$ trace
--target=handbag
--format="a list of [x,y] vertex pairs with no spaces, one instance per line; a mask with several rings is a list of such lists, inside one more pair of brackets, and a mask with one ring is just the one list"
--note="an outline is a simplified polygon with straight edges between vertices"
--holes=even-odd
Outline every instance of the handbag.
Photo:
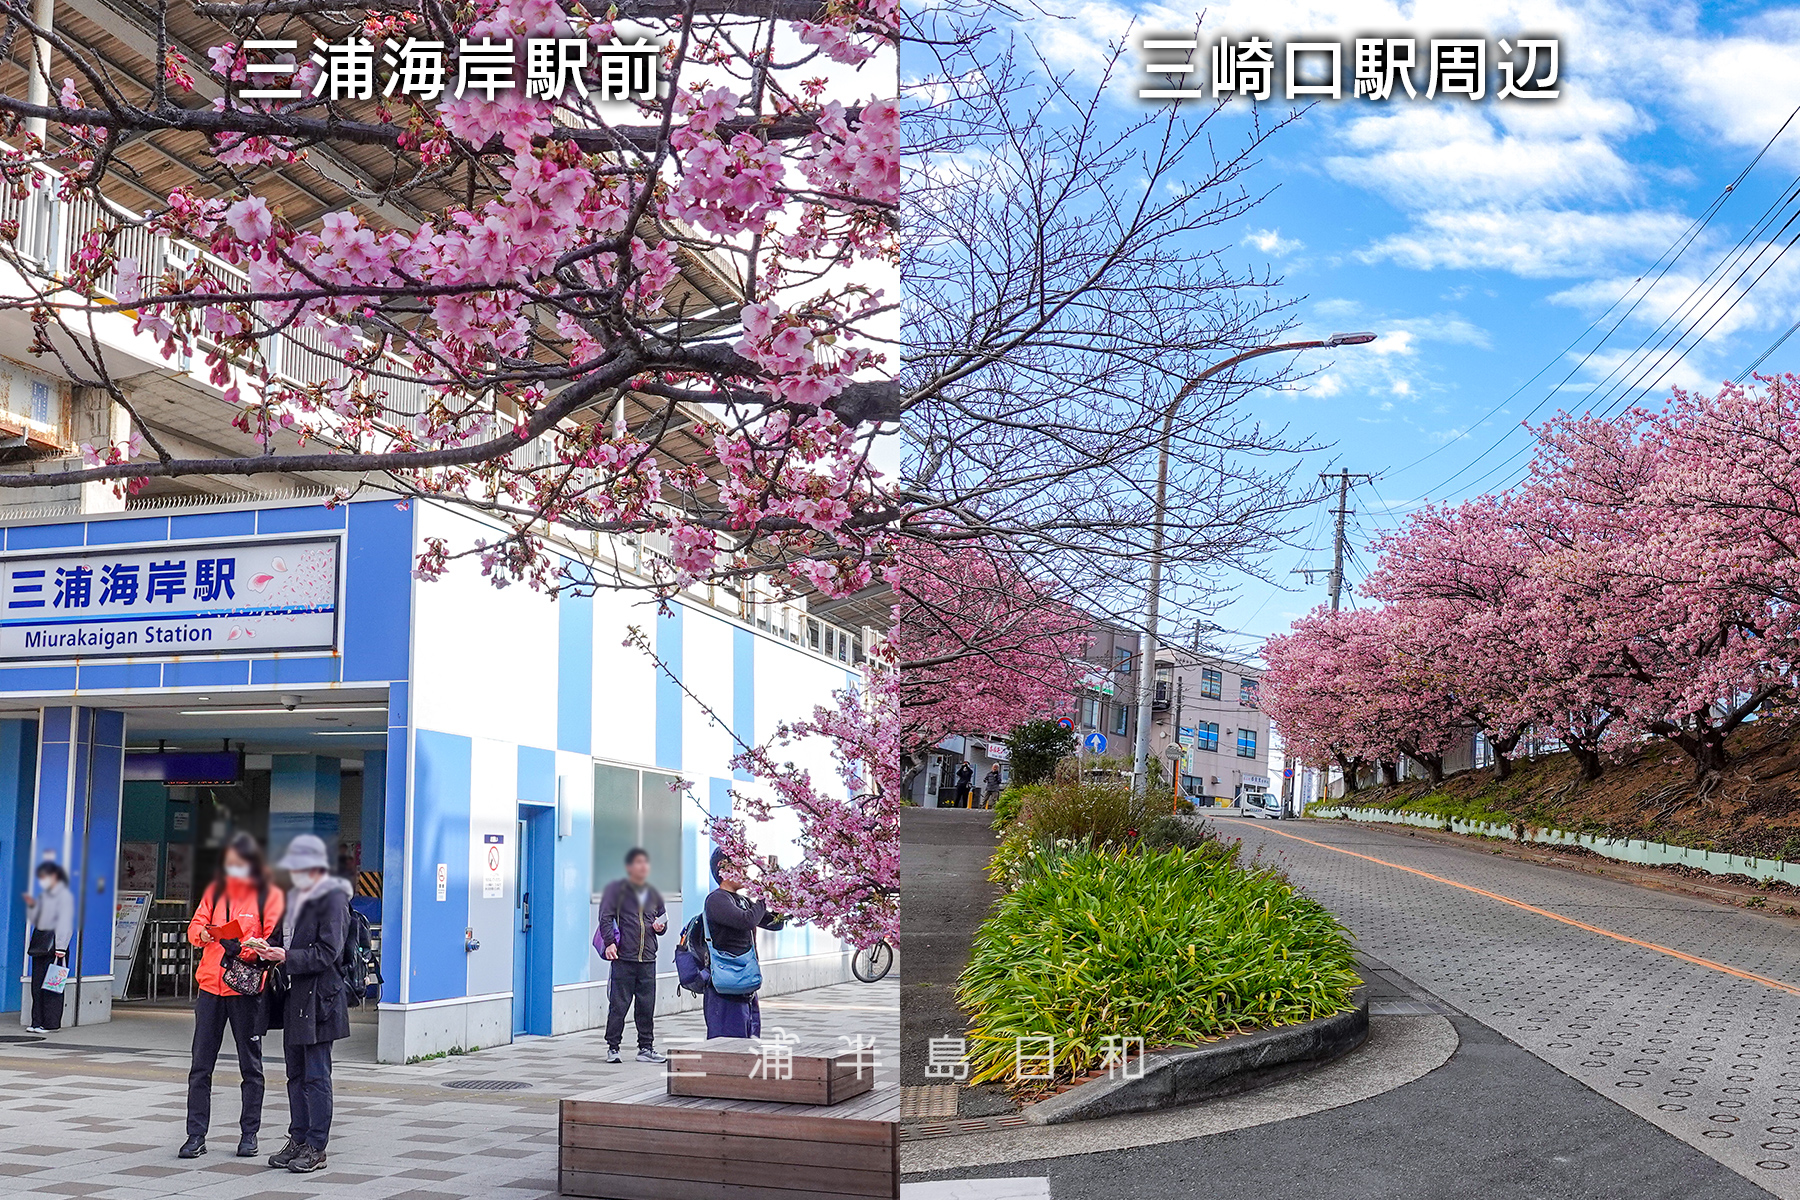
[[68,967],[61,963],[53,963],[47,968],[42,986],[44,991],[60,994],[64,991],[69,975]]
[[33,956],[44,957],[54,954],[54,931],[49,929],[34,929],[31,934],[28,947],[28,955]]
[[[266,984],[271,964],[244,960],[236,950],[224,954],[221,960],[221,980],[226,987],[241,995],[257,995],[262,992]],[[259,893],[258,902],[258,930],[262,929],[264,897]]]
[[719,995],[739,997],[752,995],[761,987],[762,977],[754,945],[744,954],[729,954],[718,950],[711,941],[710,928],[703,909],[702,922],[710,961],[711,985]]

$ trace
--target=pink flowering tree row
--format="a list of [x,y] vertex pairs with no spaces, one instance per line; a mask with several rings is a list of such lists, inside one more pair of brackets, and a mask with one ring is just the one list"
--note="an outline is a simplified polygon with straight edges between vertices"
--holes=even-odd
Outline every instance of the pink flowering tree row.
[[[154,480],[323,473],[344,480],[342,499],[367,488],[436,499],[477,512],[495,531],[466,544],[431,541],[417,565],[429,577],[459,555],[476,556],[496,582],[563,583],[552,527],[665,545],[648,585],[660,591],[763,572],[836,595],[868,585],[896,507],[868,455],[870,438],[897,410],[881,324],[898,304],[890,284],[899,188],[898,114],[892,72],[893,0],[582,4],[579,0],[477,0],[461,7],[382,0],[353,8],[314,0],[150,4],[155,59],[123,68],[37,20],[30,0],[3,0],[8,20],[47,96],[1,95],[0,183],[16,202],[0,225],[0,253],[29,283],[0,304],[30,316],[36,344],[75,386],[104,394],[129,414],[130,437],[87,447],[88,464],[56,474],[0,472],[0,489],[102,482],[129,493]],[[175,439],[120,376],[131,372],[112,346],[122,322],[174,363],[198,362],[243,437],[216,453]],[[391,89],[363,97],[308,58],[315,45],[370,44],[379,56],[413,38],[442,44],[443,94]],[[658,47],[649,91],[602,100],[601,51],[644,38]],[[530,90],[529,46],[559,40],[592,50],[555,99]],[[53,199],[69,221],[67,261],[51,276],[37,269],[27,225]],[[462,87],[469,45],[511,47],[510,88]],[[143,181],[185,159],[192,179],[146,205]],[[347,175],[341,206],[319,211],[320,181]],[[245,93],[292,83],[299,99],[252,98]],[[250,43],[291,38],[299,54]]]
[[1600,775],[1607,757],[1658,739],[1680,748],[1703,780],[1727,764],[1727,738],[1749,719],[1786,719],[1795,709],[1795,663],[1800,660],[1800,379],[1787,374],[1706,394],[1677,391],[1661,410],[1636,409],[1611,418],[1562,416],[1542,427],[1528,479],[1507,494],[1420,510],[1378,544],[1379,562],[1361,589],[1382,607],[1338,614],[1314,612],[1269,644],[1265,704],[1299,754],[1338,762],[1350,779],[1361,762],[1408,757],[1441,774],[1432,756],[1461,732],[1484,730],[1502,777],[1527,731],[1559,741],[1578,758],[1588,779]]
[[1019,555],[997,541],[970,541],[944,547],[925,540],[910,544],[884,574],[895,595],[890,647],[899,671],[896,744],[917,771],[932,748],[951,735],[1004,733],[1022,722],[1068,713],[1080,680],[1079,662],[1089,642],[1092,618],[1065,601],[1058,590],[1029,574]]

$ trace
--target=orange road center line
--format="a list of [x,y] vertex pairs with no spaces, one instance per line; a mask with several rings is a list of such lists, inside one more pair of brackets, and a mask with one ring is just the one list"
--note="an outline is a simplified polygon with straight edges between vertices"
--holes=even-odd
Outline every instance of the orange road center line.
[[1420,870],[1268,827],[1268,832],[1309,845],[1347,855],[1418,876],[1491,899],[1582,930],[1666,955],[1684,962],[1762,985],[1790,995],[1800,996],[1800,987],[1775,979],[1740,970],[1736,968],[1570,918],[1507,896]]

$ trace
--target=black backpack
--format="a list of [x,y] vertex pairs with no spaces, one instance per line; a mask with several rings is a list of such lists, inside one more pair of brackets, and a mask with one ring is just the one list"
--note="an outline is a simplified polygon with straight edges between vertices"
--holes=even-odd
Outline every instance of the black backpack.
[[346,985],[346,1006],[353,1008],[361,1006],[370,993],[370,975],[374,976],[376,990],[383,981],[374,952],[372,930],[366,916],[352,906],[349,910],[349,919],[343,950],[337,967]]
[[704,932],[703,914],[691,919],[681,931],[674,956],[680,988],[702,995],[710,982],[710,949]]

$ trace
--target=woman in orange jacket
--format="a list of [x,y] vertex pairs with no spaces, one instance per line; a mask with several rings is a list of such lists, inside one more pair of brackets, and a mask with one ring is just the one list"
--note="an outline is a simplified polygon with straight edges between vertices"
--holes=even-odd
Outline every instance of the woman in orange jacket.
[[[210,1121],[213,1069],[229,1022],[239,1058],[242,1106],[237,1157],[255,1157],[264,1090],[261,1038],[268,1028],[267,998],[261,993],[243,994],[226,983],[226,963],[235,958],[255,966],[256,950],[242,944],[242,938],[270,939],[280,928],[285,904],[284,892],[272,886],[263,850],[251,835],[241,832],[231,837],[222,854],[218,874],[207,888],[188,928],[188,941],[202,950],[197,976],[194,1035],[187,1101],[187,1138],[178,1156],[191,1159],[207,1152],[205,1141]],[[240,937],[220,937],[214,932],[236,923]]]

